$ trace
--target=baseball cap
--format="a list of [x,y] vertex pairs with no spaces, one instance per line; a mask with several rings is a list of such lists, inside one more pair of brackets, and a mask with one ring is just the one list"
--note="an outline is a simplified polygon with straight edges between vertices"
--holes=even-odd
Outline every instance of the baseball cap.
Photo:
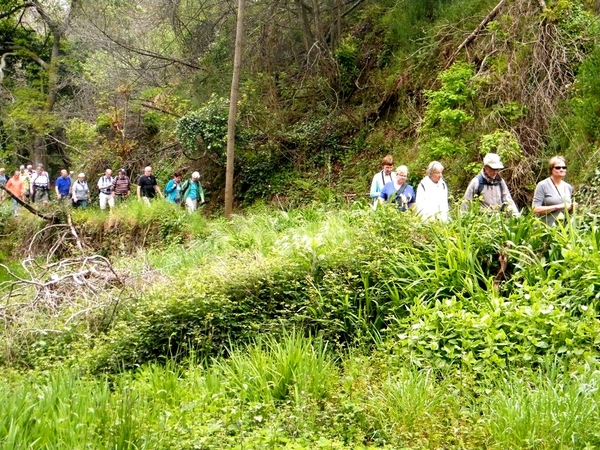
[[489,153],[487,154],[486,154],[483,160],[484,165],[496,170],[502,169],[505,167],[504,166],[501,161],[499,155],[495,153]]

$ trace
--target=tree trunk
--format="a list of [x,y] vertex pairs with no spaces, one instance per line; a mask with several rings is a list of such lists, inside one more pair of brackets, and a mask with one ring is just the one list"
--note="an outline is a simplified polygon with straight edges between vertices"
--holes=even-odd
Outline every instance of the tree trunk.
[[241,56],[243,33],[243,24],[245,0],[238,0],[238,10],[235,45],[233,74],[231,88],[229,116],[228,123],[227,146],[226,182],[225,193],[225,208],[224,213],[227,218],[231,218],[233,206],[233,191],[235,143],[235,133],[240,72],[241,66]]

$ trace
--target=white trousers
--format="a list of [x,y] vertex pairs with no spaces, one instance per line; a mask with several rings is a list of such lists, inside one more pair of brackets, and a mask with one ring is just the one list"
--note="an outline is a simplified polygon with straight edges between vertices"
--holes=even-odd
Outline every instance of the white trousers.
[[189,213],[193,213],[197,208],[197,206],[198,200],[196,199],[193,200],[189,198],[186,198],[186,208],[188,212]]
[[100,208],[101,209],[106,209],[107,203],[110,208],[113,208],[115,204],[113,195],[107,194],[100,192],[99,196]]

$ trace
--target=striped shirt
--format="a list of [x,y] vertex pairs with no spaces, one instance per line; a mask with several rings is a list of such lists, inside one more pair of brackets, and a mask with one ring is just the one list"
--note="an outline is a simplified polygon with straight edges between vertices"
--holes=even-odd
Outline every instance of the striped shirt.
[[114,179],[112,186],[112,191],[116,195],[127,195],[130,190],[130,181],[127,176],[121,177],[119,176]]

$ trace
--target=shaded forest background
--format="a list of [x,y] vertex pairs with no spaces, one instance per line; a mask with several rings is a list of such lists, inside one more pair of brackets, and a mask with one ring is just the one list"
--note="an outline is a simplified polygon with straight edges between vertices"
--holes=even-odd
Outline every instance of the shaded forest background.
[[[547,156],[559,153],[568,157],[570,182],[593,185],[598,151],[600,111],[600,57],[597,1],[585,0],[379,0],[280,0],[268,2],[247,2],[236,142],[235,191],[238,206],[261,200],[294,206],[315,199],[366,197],[368,183],[381,157],[388,153],[410,168],[413,181],[421,177],[429,160],[442,160],[451,189],[457,196],[480,166],[482,155],[489,151],[499,152],[508,168],[504,174],[519,204],[528,204],[535,182],[545,176]],[[55,174],[62,166],[99,176],[106,167],[125,167],[134,175],[145,165],[155,165],[160,180],[166,181],[174,170],[200,170],[214,207],[221,205],[224,191],[226,132],[237,6],[230,0],[7,0],[0,7],[0,157],[6,168],[27,162],[45,162]]]

